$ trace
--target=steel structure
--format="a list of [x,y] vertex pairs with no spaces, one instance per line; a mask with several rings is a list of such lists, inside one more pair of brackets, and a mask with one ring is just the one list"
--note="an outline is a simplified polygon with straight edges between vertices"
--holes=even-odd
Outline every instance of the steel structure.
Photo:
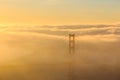
[[69,34],[69,54],[75,54],[75,34]]

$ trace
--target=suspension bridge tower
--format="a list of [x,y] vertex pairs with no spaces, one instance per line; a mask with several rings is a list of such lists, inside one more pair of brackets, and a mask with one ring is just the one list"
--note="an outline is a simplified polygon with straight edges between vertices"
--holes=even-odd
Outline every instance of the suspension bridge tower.
[[69,54],[71,55],[75,54],[75,34],[69,34]]
[[69,65],[68,70],[68,80],[75,80],[75,34],[69,34],[69,61],[70,61],[68,65]]

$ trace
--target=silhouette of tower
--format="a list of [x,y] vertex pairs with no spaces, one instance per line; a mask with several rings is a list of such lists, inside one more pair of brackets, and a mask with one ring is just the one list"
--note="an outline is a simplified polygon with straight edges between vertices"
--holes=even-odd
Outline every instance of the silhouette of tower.
[[69,65],[68,70],[68,80],[75,80],[75,34],[69,34],[69,56],[70,54],[69,59],[70,61],[68,65]]
[[75,54],[75,34],[69,34],[69,52],[70,56],[71,54]]

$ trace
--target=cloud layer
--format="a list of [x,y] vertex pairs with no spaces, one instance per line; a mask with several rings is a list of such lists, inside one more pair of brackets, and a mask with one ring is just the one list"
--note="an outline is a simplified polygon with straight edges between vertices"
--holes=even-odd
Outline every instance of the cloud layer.
[[[38,79],[47,80],[49,77],[49,80],[65,80],[69,77],[72,78],[70,77],[72,76],[68,76],[70,69],[71,71],[71,66],[75,73],[75,79],[78,80],[82,79],[85,80],[114,80],[119,77],[120,55],[120,51],[119,47],[120,43],[120,29],[119,25],[78,25],[76,26],[44,26],[24,27],[20,26],[16,27],[0,27],[0,38],[1,36],[0,43],[0,73],[0,77],[4,80],[27,80],[25,79],[35,80],[33,79],[40,80]],[[69,55],[68,40],[68,34],[71,33],[75,33],[76,35],[75,55],[73,56],[75,63],[71,63],[71,56]]]
[[12,27],[4,29],[5,30],[8,32],[27,32],[39,34],[42,34],[50,36],[59,37],[64,37],[68,36],[68,34],[72,33],[77,34],[75,35],[79,38],[76,38],[80,40],[95,41],[116,41],[118,40],[119,42],[120,29],[120,25],[77,25],[75,26],[44,26],[28,27]]
[[[105,56],[107,57],[106,64],[110,62],[109,61],[113,60],[113,63],[116,63],[118,60],[117,56],[120,51],[118,49],[120,41],[120,25],[79,25],[73,26],[75,25],[71,26],[37,26],[29,27],[25,26],[5,27],[0,27],[0,38],[1,36],[0,44],[1,42],[0,50],[2,54],[1,53],[1,58],[0,62],[3,63],[10,61],[13,63],[14,62],[15,64],[19,62],[18,61],[23,64],[24,61],[26,65],[27,64],[31,63],[48,62],[57,62],[53,60],[57,58],[58,62],[64,61],[66,62],[67,61],[68,49],[68,34],[72,33],[76,34],[76,46],[77,54],[79,55],[84,54],[82,55],[83,61],[83,63],[85,59],[85,61],[90,59],[91,61],[92,59],[94,60],[88,63],[94,63],[95,57],[93,59],[94,54],[88,56],[90,57],[88,59],[85,57],[90,51],[90,54],[92,53],[95,53],[98,60],[97,61],[101,60],[100,64],[101,64],[105,61],[103,61],[99,58]],[[113,52],[111,54],[113,55],[108,55],[110,46],[111,46],[111,50],[113,50]],[[95,49],[96,51],[95,47],[100,50],[94,52]],[[76,59],[78,59],[78,63],[79,61],[80,56]],[[110,58],[114,55],[115,58]],[[106,49],[106,52],[103,51]],[[105,57],[103,60],[106,59]]]

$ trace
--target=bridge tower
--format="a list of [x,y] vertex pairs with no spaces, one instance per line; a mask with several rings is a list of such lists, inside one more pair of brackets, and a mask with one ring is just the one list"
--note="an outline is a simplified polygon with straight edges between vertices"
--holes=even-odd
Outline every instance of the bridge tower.
[[75,54],[75,34],[69,34],[69,54],[71,55]]

